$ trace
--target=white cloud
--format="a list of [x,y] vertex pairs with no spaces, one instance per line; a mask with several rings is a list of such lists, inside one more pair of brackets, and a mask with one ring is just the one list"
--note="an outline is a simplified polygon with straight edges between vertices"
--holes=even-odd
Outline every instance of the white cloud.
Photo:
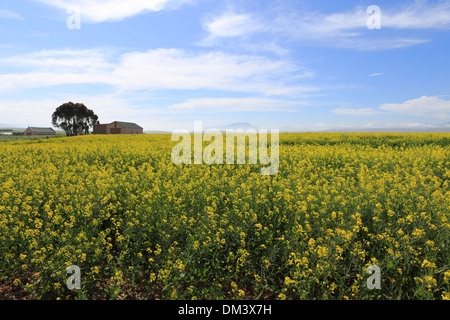
[[381,30],[368,30],[367,22],[371,15],[367,11],[367,7],[359,6],[344,12],[337,12],[328,14],[320,12],[291,10],[285,10],[280,13],[276,13],[274,17],[269,14],[236,14],[228,12],[208,20],[203,26],[209,33],[203,44],[215,44],[220,39],[224,40],[230,37],[241,37],[254,34],[258,32],[274,37],[279,40],[298,41],[309,44],[342,48],[348,48],[363,51],[394,49],[418,45],[431,41],[431,39],[413,35],[407,36],[390,32],[388,36],[382,29],[391,29],[412,30],[423,29],[446,30],[450,29],[450,1],[435,3],[430,3],[426,1],[417,1],[406,6],[381,6]]
[[34,31],[31,31],[27,34],[31,37],[38,38],[50,38],[50,34],[46,32],[39,32],[32,30]]
[[[327,15],[315,12],[301,12],[303,13],[292,12],[287,15],[279,16],[271,25],[274,31],[278,31],[286,34],[295,39],[308,39],[313,40],[328,39],[332,39],[336,37],[355,37],[360,35],[362,31],[362,27],[366,26],[367,15],[361,7],[353,11],[342,13],[336,13]],[[360,30],[354,31],[359,28]]]
[[225,112],[248,111],[264,112],[271,111],[277,111],[292,112],[296,111],[296,107],[308,105],[306,102],[293,101],[259,98],[204,98],[200,99],[192,99],[182,103],[172,105],[167,109],[175,111],[178,113],[181,112],[204,111],[202,112]]
[[264,39],[264,37],[255,41],[255,37],[259,34],[270,32],[267,19],[255,13],[247,13],[243,14],[235,13],[231,8],[219,15],[209,15],[203,19],[202,24],[203,29],[208,32],[207,36],[194,44],[201,46],[209,46],[224,45],[228,48],[232,47],[242,49],[243,51],[255,53],[268,52],[283,57],[289,54],[290,50],[280,45],[273,39]]
[[104,69],[111,69],[115,66],[107,61],[115,54],[112,50],[104,49],[86,49],[72,50],[66,49],[64,50],[44,50],[0,59],[0,64],[6,65],[10,65],[28,70],[31,68],[35,71],[69,72],[80,73],[90,70],[98,71]]
[[340,115],[360,116],[366,116],[375,115],[381,113],[371,108],[338,108],[333,110],[333,113]]
[[416,1],[408,6],[397,9],[391,9],[383,10],[382,17],[382,27],[401,29],[441,29],[446,30],[450,29],[450,1],[445,1],[434,4],[429,3],[426,1]]
[[0,19],[12,19],[19,20],[23,20],[26,19],[17,13],[11,10],[5,9],[0,9]]
[[91,74],[61,73],[39,72],[32,72],[34,73],[22,74],[14,74],[0,75],[0,84],[1,88],[0,91],[10,91],[24,89],[36,88],[50,86],[69,84],[82,84],[103,83],[107,83],[111,80],[106,76]]
[[303,69],[288,61],[277,60],[251,55],[233,55],[220,52],[210,52],[198,54],[194,54],[178,49],[158,49],[139,52],[118,53],[105,49],[91,49],[89,50],[47,50],[8,58],[0,59],[0,65],[14,69],[14,73],[3,73],[0,77],[0,91],[16,90],[66,84],[76,84],[99,83],[113,86],[122,92],[134,92],[140,90],[148,90],[152,91],[161,89],[190,90],[205,89],[261,93],[267,95],[297,95],[307,92],[317,91],[319,89],[309,86],[301,86],[296,83],[303,78],[312,76],[311,72]]
[[370,74],[369,77],[372,77],[384,75],[384,73],[372,73],[374,74]]
[[450,117],[450,101],[441,98],[436,96],[433,97],[423,96],[416,99],[409,100],[402,103],[398,103],[384,104],[380,106],[381,110],[389,111],[407,115],[424,116],[430,116],[442,119]]
[[4,72],[0,75],[0,92],[4,92],[59,85],[72,84],[84,84],[101,83],[112,84],[112,80],[110,74],[115,67],[108,62],[108,52],[105,50],[89,49],[91,50],[47,50],[9,57],[0,59],[0,66],[7,68],[12,68],[14,71],[10,73]]
[[257,18],[251,14],[238,14],[230,10],[220,15],[207,17],[202,24],[204,29],[210,34],[197,44],[207,46],[212,45],[217,42],[218,39],[225,38],[230,38],[247,36],[264,30],[263,25],[259,18]]
[[[330,43],[331,45],[340,48],[345,48],[357,50],[362,51],[368,51],[387,50],[398,49],[423,44],[431,41],[431,39],[399,38],[374,39],[361,37],[353,38],[349,38],[339,37],[334,41]],[[323,44],[327,43],[324,40]]]
[[35,0],[52,6],[53,6],[66,11],[67,10],[75,7],[80,9],[83,21],[96,22],[118,21],[146,12],[157,12],[172,7],[176,7],[188,1],[188,0],[116,0]]
[[241,14],[227,13],[220,16],[214,18],[206,23],[205,23],[204,27],[212,36],[225,37],[233,37],[240,36],[258,31],[262,29],[259,23],[249,14]]
[[219,52],[211,52],[195,55],[179,49],[158,49],[145,52],[134,52],[123,55],[120,64],[114,72],[115,79],[123,79],[121,87],[130,87],[136,90],[153,88],[168,89],[186,89],[191,90],[208,88],[209,89],[249,91],[265,92],[269,87],[270,78],[290,73],[290,68],[296,68],[292,64],[280,61],[270,60],[266,58],[254,56],[232,55]]
[[[450,1],[433,4],[426,1],[416,1],[408,6],[396,7],[391,7],[381,6],[381,29],[385,28],[406,29],[441,29],[445,30],[450,28]],[[367,30],[367,21],[370,16],[367,12],[367,8],[359,6],[354,9],[346,12],[330,14],[329,15],[317,14],[310,15],[306,20],[310,25],[307,29],[311,34],[320,35],[331,37],[336,36],[357,36],[362,32]]]
[[[309,12],[300,14],[294,12],[289,15],[278,17],[271,26],[272,30],[277,33],[288,37],[291,39],[305,41],[311,44],[316,44],[341,48],[348,48],[363,51],[394,49],[417,45],[430,41],[430,39],[407,37],[401,36],[379,37],[380,30],[368,30],[367,25],[367,20],[369,17],[364,7],[357,7],[351,11],[326,15],[327,14]],[[387,23],[386,21],[396,20],[401,13],[384,14],[382,10],[382,28],[391,28],[395,25],[400,27],[400,25],[392,23]]]

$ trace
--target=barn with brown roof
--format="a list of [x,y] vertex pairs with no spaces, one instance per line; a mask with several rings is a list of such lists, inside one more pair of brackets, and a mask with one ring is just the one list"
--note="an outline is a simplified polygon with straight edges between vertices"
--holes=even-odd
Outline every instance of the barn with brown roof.
[[143,128],[138,125],[134,123],[118,121],[115,121],[109,124],[100,124],[94,125],[93,130],[93,134],[143,134]]
[[46,135],[44,136],[51,135],[56,135],[56,132],[51,128],[30,127],[29,127],[24,131],[24,135]]

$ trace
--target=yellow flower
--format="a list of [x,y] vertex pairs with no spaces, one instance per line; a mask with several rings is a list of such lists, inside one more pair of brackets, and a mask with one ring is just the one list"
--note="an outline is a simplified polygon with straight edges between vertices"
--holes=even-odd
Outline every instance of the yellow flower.
[[282,300],[286,300],[286,295],[282,293],[281,292],[278,296],[278,299]]
[[[303,297],[309,299],[332,298],[329,294],[339,292],[339,298],[359,299],[363,273],[356,271],[371,265],[386,266],[394,258],[394,273],[402,277],[412,264],[423,269],[412,275],[418,285],[406,287],[399,298],[414,296],[416,286],[448,299],[450,273],[435,257],[447,254],[439,242],[450,230],[449,218],[446,209],[450,184],[448,133],[432,134],[287,134],[280,134],[280,170],[275,177],[262,176],[254,165],[175,165],[170,158],[174,144],[169,135],[92,135],[44,140],[0,142],[0,243],[9,243],[2,252],[5,265],[11,266],[11,274],[33,274],[34,266],[42,266],[41,274],[31,279],[47,285],[29,287],[38,298],[48,290],[58,291],[64,287],[65,269],[70,265],[89,261],[92,266],[90,275],[101,280],[113,269],[111,295],[124,289],[120,283],[125,279],[139,286],[136,281],[146,274],[149,282],[165,287],[161,299],[206,298],[194,283],[207,279],[193,279],[183,274],[188,265],[194,272],[198,263],[204,266],[235,266],[212,280],[219,299],[242,297],[255,288],[268,288],[277,274],[286,289],[274,294],[279,298]],[[346,291],[331,281],[340,271],[348,269],[353,280]],[[308,278],[317,289],[307,292],[301,282]],[[227,279],[233,279],[250,287],[241,287]],[[376,251],[378,260],[366,255]],[[231,292],[221,292],[227,286]],[[18,285],[20,279],[11,278]],[[353,262],[357,268],[348,268]],[[15,251],[20,243],[21,252]]]
[[285,285],[290,286],[288,285],[293,284],[295,285],[296,283],[296,281],[292,280],[288,277],[285,277]]
[[323,246],[318,246],[317,249],[317,253],[320,259],[321,258],[327,256],[328,252],[328,248],[327,248]]
[[436,268],[436,264],[434,263],[432,263],[426,259],[425,258],[421,265],[422,268]]
[[426,232],[422,229],[416,228],[413,232],[412,234],[413,236],[418,238],[422,237],[425,233]]
[[423,282],[426,287],[426,288],[430,290],[431,288],[436,286],[437,284],[436,278],[435,280],[432,276],[425,276],[423,280]]
[[444,275],[444,282],[448,284],[450,281],[450,270],[449,270],[445,272]]
[[198,240],[195,240],[193,246],[194,250],[198,249],[200,246],[200,244]]

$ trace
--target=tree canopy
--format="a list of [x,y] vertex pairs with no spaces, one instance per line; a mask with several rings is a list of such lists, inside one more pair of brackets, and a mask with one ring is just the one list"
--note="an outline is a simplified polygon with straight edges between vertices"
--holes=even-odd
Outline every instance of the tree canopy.
[[79,134],[88,134],[91,127],[98,122],[98,116],[91,110],[87,108],[84,104],[80,103],[67,102],[58,107],[55,111],[52,116],[52,124],[56,127],[60,128],[65,131],[67,136],[75,136]]

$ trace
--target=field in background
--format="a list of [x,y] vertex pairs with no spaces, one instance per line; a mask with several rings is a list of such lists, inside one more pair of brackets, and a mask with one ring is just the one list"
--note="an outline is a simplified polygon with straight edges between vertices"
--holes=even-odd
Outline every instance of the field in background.
[[12,136],[6,135],[0,135],[0,142],[14,141],[29,140],[47,139],[54,138],[65,137],[65,133],[57,130],[56,135],[48,136],[39,136],[35,135],[31,136],[21,135],[10,135]]
[[[450,231],[450,134],[305,134],[280,134],[280,168],[276,176],[260,176],[260,165],[173,165],[170,151],[176,143],[170,141],[170,135],[90,136],[5,142],[0,144],[0,298],[47,299],[296,299],[449,299],[450,263],[449,251]],[[68,291],[66,268],[72,265],[81,267],[81,290]],[[380,266],[381,273],[381,290],[368,290],[366,269],[372,265]]]

